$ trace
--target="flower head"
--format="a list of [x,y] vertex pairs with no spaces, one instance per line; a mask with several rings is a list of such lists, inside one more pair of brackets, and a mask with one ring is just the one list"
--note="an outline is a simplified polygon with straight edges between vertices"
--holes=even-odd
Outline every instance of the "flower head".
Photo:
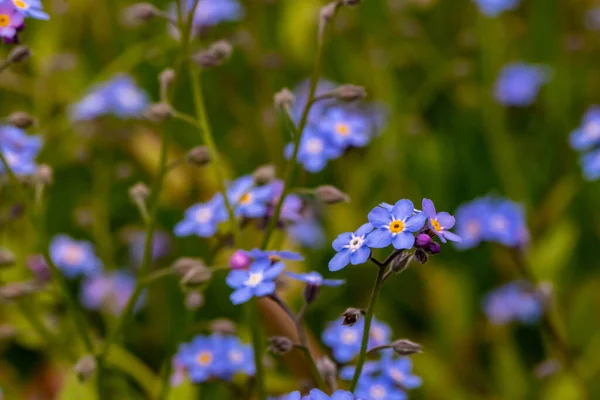
[[503,325],[515,321],[519,321],[526,324],[532,324],[538,322],[544,310],[544,306],[542,296],[528,282],[516,281],[502,286],[493,291],[486,296],[483,301],[483,308],[485,313],[493,324],[498,325]]
[[[345,363],[351,361],[360,351],[363,329],[364,331],[364,319],[362,319],[352,326],[341,325],[339,320],[333,321],[328,324],[322,336],[323,343],[332,349],[333,356],[335,360],[341,363]],[[389,341],[391,333],[389,326],[374,319],[373,319],[370,330],[369,347],[373,347],[385,344]]]
[[443,212],[437,213],[434,204],[430,199],[423,199],[422,204],[423,211],[426,215],[428,219],[428,224],[431,231],[440,238],[440,239],[444,244],[448,240],[456,242],[460,242],[461,238],[457,235],[449,231],[455,224],[455,218],[447,212]]
[[494,17],[506,11],[514,9],[518,7],[520,0],[474,0],[483,15]]
[[595,151],[585,154],[581,157],[581,163],[584,177],[588,180],[597,180],[600,176],[600,149]]
[[497,101],[503,105],[521,107],[528,106],[534,102],[542,85],[550,80],[550,70],[546,67],[523,63],[513,63],[505,66],[498,77],[495,86],[495,97]]
[[20,13],[18,8],[10,1],[2,1],[0,4],[0,37],[7,43],[13,43],[18,41],[17,34],[24,26],[24,16]]
[[274,281],[284,269],[283,263],[279,262],[272,264],[269,259],[260,259],[251,264],[248,270],[232,270],[228,275],[226,281],[227,285],[235,290],[231,295],[230,299],[235,306],[246,302],[253,297],[263,297],[274,293],[276,288]]
[[363,147],[369,143],[372,126],[370,119],[360,110],[343,107],[332,107],[325,112],[318,125],[322,132],[330,138],[331,142],[340,148],[355,147]]
[[[233,21],[237,21],[241,19],[243,15],[243,9],[237,0],[202,0],[196,8],[193,20],[194,27],[212,26],[222,22]],[[192,8],[195,0],[187,0],[188,13]]]
[[[128,273],[120,271],[115,271],[102,275],[97,275],[86,278],[82,285],[81,292],[81,302],[87,309],[100,311],[106,309],[115,316],[119,315],[125,307],[134,291],[135,285],[135,277]],[[136,305],[136,309],[139,309],[145,301],[145,296],[139,299]]]
[[378,400],[406,400],[408,397],[405,392],[394,386],[392,382],[383,377],[374,378],[362,376],[359,382],[356,390],[356,394],[359,399]]
[[374,227],[371,223],[366,223],[357,229],[354,233],[346,232],[341,234],[334,240],[332,245],[337,254],[329,261],[329,271],[337,271],[343,268],[350,263],[354,265],[365,263],[370,257],[371,251],[366,242],[366,240],[371,232],[373,231]]
[[219,193],[206,203],[199,203],[192,206],[185,211],[184,219],[175,226],[174,231],[175,235],[180,237],[194,235],[201,237],[211,237],[217,232],[217,228],[219,223],[227,220],[227,213],[222,196]]
[[409,249],[413,247],[415,240],[413,233],[422,228],[427,217],[422,213],[415,213],[414,206],[412,202],[408,200],[400,200],[390,209],[380,206],[376,207],[369,213],[368,218],[369,221],[376,229],[366,237],[366,245],[372,248],[383,248],[393,244],[394,248],[399,249]]
[[236,216],[243,216],[249,218],[260,218],[267,215],[268,207],[273,196],[273,188],[269,185],[255,187],[254,180],[250,174],[239,178],[231,184],[227,192],[229,202],[235,210]]
[[586,150],[594,147],[600,145],[600,106],[595,105],[589,108],[583,116],[582,124],[570,134],[570,143],[572,147],[577,150]]
[[36,19],[45,20],[49,20],[50,16],[43,11],[41,0],[10,0],[15,7],[26,17],[30,17]]
[[85,241],[77,241],[65,235],[58,235],[53,238],[50,244],[50,255],[53,262],[68,278],[74,278],[80,276],[89,276],[94,275],[100,272],[102,268],[102,264],[96,255],[92,244]]
[[203,336],[196,336],[191,342],[181,345],[178,352],[178,356],[188,373],[190,380],[194,383],[201,383],[206,381],[216,374],[216,370],[215,366],[219,358],[223,351],[220,341],[213,336],[209,337]]
[[223,350],[223,354],[219,357],[215,366],[215,373],[219,378],[230,381],[234,375],[241,372],[249,376],[253,376],[255,372],[255,366],[253,356],[253,350],[251,346],[243,343],[237,337],[229,335],[224,336],[214,335],[220,339],[220,346]]
[[[305,169],[310,172],[315,173],[319,172],[324,169],[328,161],[339,157],[342,153],[343,149],[338,146],[329,139],[323,135],[313,127],[307,127],[301,138],[298,156],[298,162],[302,164]],[[285,149],[286,158],[291,158],[293,151],[293,143],[289,143]]]
[[[8,146],[6,144],[0,143],[0,151],[4,157],[11,171],[15,174],[20,176],[23,175],[30,175],[34,174],[37,168],[34,157],[24,152],[19,152]],[[4,163],[0,163],[0,174],[4,174],[5,170]]]
[[307,220],[295,223],[287,227],[287,232],[295,242],[303,246],[313,248],[321,248],[324,244],[326,239],[321,225],[315,219],[307,219]]

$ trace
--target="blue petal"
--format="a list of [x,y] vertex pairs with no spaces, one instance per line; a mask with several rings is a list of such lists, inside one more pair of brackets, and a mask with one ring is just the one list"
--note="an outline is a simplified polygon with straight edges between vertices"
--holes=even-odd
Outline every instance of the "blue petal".
[[444,238],[454,242],[462,242],[462,238],[459,236],[453,233],[448,231],[445,231],[441,234],[445,237]]
[[338,235],[336,239],[333,241],[332,245],[333,249],[339,252],[340,251],[347,245],[349,244],[352,238],[352,233],[348,232],[346,232]]
[[231,301],[234,305],[238,305],[246,302],[252,298],[253,294],[253,293],[252,289],[248,287],[244,287],[239,289],[235,291],[230,295],[230,299]]
[[355,251],[355,252],[351,254],[350,260],[353,265],[363,264],[364,263],[369,259],[371,252],[371,251],[368,246],[363,246]]
[[391,217],[390,212],[383,208],[378,206],[373,209],[368,215],[368,220],[374,227],[379,228],[383,226],[389,225],[391,221]]
[[404,230],[411,232],[415,232],[421,229],[423,226],[427,217],[427,215],[423,212],[421,212],[408,219],[405,223],[404,228]]
[[362,236],[366,235],[372,231],[373,231],[374,227],[371,223],[365,223],[355,231],[354,235],[357,236]]
[[334,256],[330,261],[328,265],[330,271],[334,272],[340,270],[346,266],[350,261],[350,251],[347,249],[343,249]]
[[261,297],[269,295],[274,293],[276,288],[276,286],[274,282],[270,281],[271,282],[264,282],[259,285],[254,289],[254,293],[256,297]]
[[355,397],[352,393],[348,391],[338,390],[331,396],[331,400],[353,400],[356,398]]
[[330,397],[318,389],[312,389],[310,392],[310,400],[330,400]]
[[408,218],[413,214],[414,210],[414,206],[411,200],[403,199],[396,202],[391,212],[394,217],[400,219]]
[[226,282],[229,287],[236,289],[243,287],[245,282],[249,279],[249,275],[248,271],[240,270],[231,270],[226,278]]
[[388,229],[384,228],[379,229],[375,230],[369,234],[365,240],[366,245],[372,248],[382,248],[386,247],[390,245],[392,241],[392,234]]
[[436,216],[436,210],[433,201],[429,199],[425,198],[422,201],[422,209],[425,214],[430,218],[435,218]]
[[406,376],[405,376],[401,383],[404,388],[409,389],[414,389],[420,387],[422,384],[422,379],[419,377],[415,375],[408,375]]
[[193,233],[194,227],[195,224],[191,221],[187,220],[183,220],[177,224],[174,229],[174,234],[179,237],[189,236]]
[[266,270],[265,271],[263,277],[266,280],[273,280],[277,277],[278,277],[280,273],[284,270],[284,264],[280,262],[278,262]]
[[398,234],[393,238],[393,242],[394,248],[399,249],[409,249],[413,247],[415,240],[415,239],[414,235],[408,232],[402,232]]
[[324,279],[322,283],[322,284],[326,286],[335,287],[343,285],[346,281],[345,280],[337,279]]

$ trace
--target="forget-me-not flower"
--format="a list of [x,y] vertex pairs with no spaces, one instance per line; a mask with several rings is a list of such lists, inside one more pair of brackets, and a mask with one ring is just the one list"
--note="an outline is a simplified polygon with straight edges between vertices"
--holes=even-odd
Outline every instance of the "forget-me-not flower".
[[48,20],[51,18],[47,13],[43,11],[41,0],[10,0],[17,9],[26,17],[30,17],[36,19],[44,20]]
[[10,0],[0,1],[0,36],[4,41],[6,43],[13,43],[18,41],[17,34],[24,26],[24,17]]
[[252,263],[248,270],[231,270],[226,279],[227,285],[235,290],[230,296],[230,299],[235,306],[246,302],[253,297],[263,297],[274,293],[276,286],[274,281],[284,269],[284,263],[278,262],[272,264],[270,259],[260,259]]
[[[35,172],[37,167],[34,159],[26,153],[18,152],[6,145],[0,143],[0,151],[4,157],[11,171],[16,175],[31,175]],[[0,174],[5,173],[5,164],[0,162]]]
[[363,147],[368,144],[370,137],[371,125],[370,121],[360,110],[346,108],[348,107],[332,107],[325,112],[318,123],[319,128],[324,132],[337,147],[344,149],[348,147]]
[[311,248],[321,248],[325,243],[326,238],[321,225],[315,219],[309,219],[289,225],[286,229],[288,235],[297,243],[303,246]]
[[345,283],[345,280],[337,279],[324,279],[322,275],[315,271],[307,273],[300,273],[286,272],[286,275],[296,280],[307,283],[307,284],[317,286],[325,286],[334,287],[339,286]]
[[600,178],[600,148],[598,150],[585,154],[581,157],[581,161],[582,169],[584,177],[588,180],[596,180]]
[[219,193],[206,203],[199,203],[192,206],[185,211],[184,219],[175,226],[174,231],[175,235],[180,237],[194,235],[201,237],[211,237],[217,232],[218,224],[228,219],[228,217],[222,196]]
[[[106,309],[111,313],[116,316],[120,314],[126,306],[130,298],[134,291],[136,281],[132,274],[121,271],[116,271],[101,275],[96,275],[86,278],[82,285],[80,297],[82,305],[87,309],[100,311]],[[136,310],[140,308],[145,301],[145,295],[140,297],[136,304]]]
[[[324,169],[328,161],[339,157],[342,153],[342,149],[325,136],[318,131],[313,127],[307,127],[301,138],[298,156],[298,162],[302,164],[305,169],[310,172],[315,173],[319,172]],[[285,149],[285,154],[287,158],[291,158],[293,151],[293,143],[289,143]]]
[[600,106],[593,105],[584,113],[582,124],[570,134],[570,143],[573,149],[578,150],[587,150],[596,146],[600,145]]
[[429,199],[423,199],[422,204],[423,211],[426,215],[428,219],[428,223],[430,230],[434,232],[444,244],[448,240],[456,242],[460,242],[461,238],[457,235],[449,231],[455,224],[455,218],[447,212],[443,212],[437,213],[433,202]]
[[[335,360],[341,363],[345,363],[351,361],[360,351],[361,344],[364,327],[364,320],[362,319],[352,326],[343,325],[337,320],[329,323],[322,335],[323,343],[332,349],[332,353]],[[391,329],[385,324],[373,319],[370,330],[369,339],[369,348],[389,343],[391,333]]]
[[456,216],[458,223],[455,229],[463,241],[455,243],[457,248],[466,249],[472,248],[478,246],[481,241],[487,240],[488,234],[486,231],[488,225],[486,221],[491,211],[491,206],[488,198],[481,198],[462,205],[456,210]]
[[329,271],[337,271],[343,268],[350,263],[354,265],[365,263],[370,257],[371,251],[366,242],[368,235],[373,231],[374,227],[371,223],[365,223],[354,232],[346,232],[341,234],[334,240],[332,245],[337,254],[329,261]]
[[255,373],[255,366],[253,356],[253,351],[252,346],[242,343],[238,337],[228,335],[224,336],[216,334],[212,337],[216,337],[220,343],[219,347],[224,351],[217,360],[215,366],[215,375],[221,379],[229,381],[236,374],[240,372],[248,376],[253,376]]
[[550,80],[550,72],[549,68],[542,66],[524,63],[512,63],[505,66],[501,71],[495,83],[495,97],[498,102],[504,105],[509,106],[522,107],[530,105],[534,102],[542,85]]
[[506,11],[514,9],[518,7],[520,0],[474,0],[482,14],[487,16],[494,17]]
[[395,386],[388,380],[383,377],[371,378],[373,377],[364,376],[360,378],[356,390],[357,398],[368,400],[406,400],[408,397],[405,392]]
[[50,244],[50,255],[53,262],[63,273],[67,278],[74,278],[80,276],[90,276],[101,272],[102,267],[102,263],[96,255],[93,245],[86,241],[77,241],[65,235],[58,235],[53,238]]
[[483,300],[483,310],[492,323],[496,325],[503,325],[515,321],[519,321],[526,324],[532,324],[538,322],[544,311],[544,305],[542,297],[529,283],[521,281],[516,281],[504,285],[489,293]]
[[415,213],[414,206],[410,200],[403,199],[398,201],[390,210],[380,206],[374,208],[368,215],[368,220],[376,229],[367,236],[366,241],[366,245],[372,248],[383,248],[393,244],[394,248],[399,249],[409,249],[413,247],[415,239],[413,232],[416,232],[423,227],[426,217],[424,213]]
[[273,196],[273,189],[270,185],[260,186],[255,186],[253,177],[250,174],[239,178],[231,184],[227,191],[228,195],[228,199],[231,205],[235,210],[236,216],[243,216],[249,218],[259,218],[263,217],[267,214],[268,208]]
[[206,381],[216,374],[216,370],[215,366],[218,361],[219,356],[222,354],[222,350],[220,341],[214,337],[196,336],[191,342],[181,345],[178,354],[179,358],[186,369],[190,380],[194,383],[201,383]]

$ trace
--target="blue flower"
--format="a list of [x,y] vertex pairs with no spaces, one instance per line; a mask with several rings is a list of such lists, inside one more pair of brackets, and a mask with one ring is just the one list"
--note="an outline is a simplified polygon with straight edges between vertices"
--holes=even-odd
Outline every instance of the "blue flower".
[[242,250],[244,254],[256,261],[261,261],[268,260],[272,262],[277,262],[282,260],[297,261],[302,261],[303,257],[299,254],[289,251],[265,251],[255,248],[249,251]]
[[482,14],[487,16],[494,17],[508,10],[511,10],[517,8],[521,0],[474,0],[479,8]]
[[315,220],[308,219],[308,220],[300,222],[287,226],[287,232],[294,241],[303,246],[311,248],[319,248],[323,247],[326,239],[322,226]]
[[[36,171],[37,167],[35,159],[40,151],[42,145],[42,141],[39,137],[33,136],[29,136],[22,130],[12,126],[4,125],[0,125],[0,149],[10,168],[16,175],[31,175]],[[3,174],[5,168],[2,162],[0,165],[0,174]]]
[[181,345],[178,352],[178,356],[187,371],[190,378],[193,383],[201,383],[207,381],[216,374],[216,365],[223,351],[220,340],[214,336],[210,337],[202,336],[196,336],[191,342]]
[[497,101],[503,105],[521,107],[528,106],[534,102],[542,85],[550,79],[550,69],[546,67],[523,63],[513,63],[505,66],[500,73],[495,85],[495,97]]
[[42,4],[40,0],[11,0],[13,4],[24,16],[42,20],[49,20],[50,18],[48,14],[44,12]]
[[329,261],[329,271],[337,271],[343,268],[350,263],[354,265],[365,263],[370,257],[371,251],[366,242],[368,235],[375,229],[371,223],[366,223],[357,229],[354,233],[346,232],[339,235],[333,242],[332,246],[338,253]]
[[53,238],[50,244],[50,256],[55,265],[69,278],[74,278],[80,276],[90,276],[99,273],[102,268],[102,264],[96,255],[92,244],[85,241],[77,241],[65,235],[58,235]]
[[467,249],[475,247],[479,245],[482,240],[487,240],[488,234],[486,231],[487,225],[486,221],[491,212],[491,205],[489,199],[484,198],[480,199],[476,199],[459,207],[456,212],[457,222],[456,230],[462,241],[455,244],[457,248],[463,249]]
[[[15,151],[9,147],[4,144],[0,144],[0,151],[4,157],[10,169],[14,174],[19,175],[31,175],[36,172],[37,166],[34,159],[26,153],[22,153]],[[4,163],[0,163],[0,174],[3,174],[5,172],[5,168]]]
[[581,159],[582,168],[584,177],[588,180],[595,180],[600,178],[600,150],[596,150],[596,151],[583,155]]
[[293,279],[301,281],[306,283],[310,285],[319,286],[327,286],[334,287],[339,286],[345,283],[345,280],[335,279],[324,279],[322,275],[317,272],[313,271],[308,273],[301,273],[301,274],[290,272],[286,272],[286,274]]
[[[134,291],[136,281],[134,276],[128,273],[120,271],[115,271],[104,275],[97,275],[86,278],[82,285],[80,297],[82,305],[86,308],[92,310],[101,311],[106,308],[111,313],[116,316],[120,315],[127,304]],[[136,305],[136,310],[140,308],[145,301],[145,296],[141,296]]]
[[397,388],[388,380],[383,377],[376,378],[364,377],[360,378],[356,391],[357,398],[367,400],[406,400],[408,397],[405,392]]
[[216,361],[215,366],[215,375],[224,380],[230,381],[234,375],[238,373],[242,373],[249,376],[253,376],[255,372],[255,366],[253,356],[253,350],[251,346],[242,343],[239,338],[232,336],[223,336],[218,339],[220,341],[219,346],[223,351]]
[[[335,360],[341,363],[345,363],[351,361],[360,351],[362,337],[364,326],[364,319],[351,326],[341,325],[339,319],[328,324],[322,336],[323,343],[332,349],[332,353]],[[369,335],[369,348],[389,343],[391,332],[390,327],[373,319]]]
[[[340,157],[342,153],[342,149],[333,143],[319,132],[312,127],[307,127],[304,132],[301,139],[298,155],[298,162],[308,171],[312,173],[317,173],[324,169],[328,161]],[[293,143],[289,143],[285,149],[286,158],[291,158],[293,151]]]
[[5,43],[14,43],[18,41],[17,33],[24,28],[24,17],[14,5],[9,1],[2,0],[0,3],[0,20],[2,20],[2,24],[0,26],[0,38],[3,39]]
[[[212,26],[222,22],[233,21],[239,21],[243,16],[243,9],[237,0],[203,0],[199,2],[194,15],[193,23],[196,28],[207,26]],[[188,0],[187,3],[188,10],[190,12],[196,0]]]
[[394,384],[408,390],[420,387],[422,383],[422,379],[412,373],[412,360],[407,357],[403,357],[383,356],[380,362],[381,371],[384,377]]
[[354,400],[355,398],[351,392],[343,390],[337,390],[330,396],[318,389],[312,389],[309,393],[309,395],[304,397],[302,400]]
[[[296,100],[292,106],[291,111],[292,118],[296,124],[300,124],[301,117],[308,100],[310,82],[308,80],[298,85],[294,92]],[[316,101],[311,107],[308,116],[308,124],[318,123],[320,119],[329,106],[336,104],[334,100],[328,99]],[[330,81],[324,80],[320,80],[317,85],[315,96],[318,97],[330,92],[335,89],[337,85]]]
[[175,226],[174,231],[175,235],[180,237],[194,235],[201,237],[212,237],[217,231],[218,224],[224,221],[228,218],[223,199],[221,195],[217,194],[209,201],[205,203],[199,203],[192,206],[185,211],[184,219]]
[[254,179],[250,174],[239,178],[231,184],[227,191],[228,199],[235,211],[236,216],[242,216],[250,218],[261,218],[267,215],[268,209],[273,196],[273,190],[272,186],[268,185],[256,187],[254,183]]
[[227,285],[236,290],[230,295],[230,299],[235,306],[246,302],[253,297],[263,297],[274,293],[276,288],[274,281],[284,269],[283,263],[277,262],[272,265],[270,259],[260,259],[251,264],[248,270],[232,270],[228,275],[226,281]]
[[456,242],[460,242],[461,238],[457,235],[449,231],[455,224],[455,218],[446,212],[437,213],[433,202],[429,199],[423,199],[422,204],[423,211],[426,215],[428,219],[428,223],[430,230],[434,232],[444,244],[448,240]]
[[496,325],[503,325],[515,321],[519,321],[526,324],[532,324],[539,321],[544,311],[544,305],[541,297],[528,282],[517,281],[502,286],[493,291],[486,296],[483,301],[483,308],[485,313],[492,323]]
[[[138,231],[132,233],[129,239],[129,257],[131,266],[138,267],[142,265],[145,250],[146,234],[142,231]],[[169,235],[165,232],[160,230],[154,231],[151,256],[153,262],[168,255],[171,248],[171,241]]]
[[399,200],[390,210],[385,207],[377,206],[368,214],[368,220],[376,229],[367,236],[366,241],[366,245],[372,248],[383,248],[393,244],[394,248],[399,249],[409,249],[413,247],[415,239],[413,232],[416,232],[423,227],[426,217],[423,213],[415,213],[414,206],[412,202],[408,200]]
[[302,397],[300,392],[299,391],[295,391],[290,393],[275,397],[272,396],[268,397],[268,400],[302,400]]
[[600,144],[600,106],[591,106],[586,112],[583,117],[582,125],[570,133],[570,143],[573,149],[578,150],[586,150],[594,147]]
[[350,147],[363,147],[368,144],[372,128],[370,120],[359,110],[340,107],[329,108],[324,114],[318,124],[321,131],[338,147],[344,149]]

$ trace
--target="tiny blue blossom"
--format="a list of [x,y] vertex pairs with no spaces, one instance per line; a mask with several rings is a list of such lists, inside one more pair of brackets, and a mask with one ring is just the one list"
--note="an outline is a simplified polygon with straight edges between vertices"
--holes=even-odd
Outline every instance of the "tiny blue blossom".
[[581,157],[581,161],[582,169],[584,177],[588,180],[596,180],[600,178],[600,149],[595,151],[585,154]]
[[480,199],[476,199],[459,207],[456,212],[456,216],[458,223],[455,229],[463,241],[455,243],[456,248],[467,249],[478,246],[481,241],[487,240],[488,235],[486,231],[487,225],[486,221],[491,212],[491,205],[489,199],[484,198]]
[[300,254],[289,251],[265,251],[255,248],[249,251],[241,251],[246,255],[256,261],[270,260],[271,262],[275,262],[283,260],[296,261],[301,261],[304,259]]
[[310,248],[321,248],[324,246],[326,239],[322,226],[314,219],[309,219],[289,225],[286,229],[292,240],[301,245]]
[[77,241],[65,235],[58,235],[53,238],[50,244],[50,255],[53,262],[63,273],[67,278],[74,278],[80,276],[90,276],[101,272],[102,264],[96,255],[92,244],[85,241]]
[[191,342],[181,345],[178,352],[178,355],[187,372],[190,379],[193,383],[201,383],[207,381],[216,374],[216,370],[215,366],[223,350],[220,342],[213,337],[197,336]]
[[513,63],[505,66],[500,73],[495,84],[495,97],[498,102],[504,105],[509,106],[522,107],[530,105],[534,102],[542,85],[550,80],[550,70],[546,67],[523,63]]
[[[345,363],[351,361],[360,351],[362,336],[364,328],[364,320],[362,319],[355,324],[351,326],[342,325],[339,320],[333,321],[328,324],[322,336],[323,343],[332,349],[332,353],[335,360],[341,363]],[[391,333],[391,329],[385,324],[373,319],[370,330],[369,337],[369,348],[389,343]]]
[[[422,383],[422,379],[418,376],[412,373],[412,360],[407,357],[397,357],[392,353],[384,352],[380,360],[365,363],[362,370],[361,379],[360,383],[365,378],[369,379],[380,378],[387,380],[388,384],[401,387],[408,390],[414,389],[420,387]],[[340,372],[341,379],[350,380],[354,377],[355,370],[355,366],[346,366]]]
[[301,274],[290,272],[286,272],[286,274],[293,279],[301,281],[306,283],[310,285],[319,286],[327,286],[334,287],[339,286],[345,283],[345,280],[335,279],[324,279],[322,275],[317,272],[313,271],[308,273],[301,273]]
[[596,146],[600,145],[600,106],[592,106],[584,113],[582,124],[570,134],[570,143],[573,149],[578,150],[587,150]]
[[408,398],[407,394],[403,391],[394,386],[391,382],[383,377],[374,378],[368,377],[360,377],[356,391],[357,398],[367,400],[407,400]]
[[422,208],[428,219],[428,224],[431,231],[444,243],[448,240],[455,242],[460,242],[461,238],[457,235],[449,231],[455,224],[455,218],[447,212],[443,212],[437,213],[433,202],[429,199],[423,199],[422,204]]
[[269,206],[273,196],[273,187],[269,185],[255,187],[254,180],[250,174],[239,178],[231,184],[227,191],[228,195],[228,199],[235,211],[236,216],[243,216],[249,218],[261,218],[266,216],[268,212]]
[[[29,136],[21,129],[8,125],[0,125],[0,149],[10,169],[17,175],[31,175],[36,171],[37,167],[35,160],[41,149],[42,145],[42,139],[36,136]],[[0,162],[0,174],[3,174],[5,169],[4,164]]]
[[234,270],[230,271],[226,279],[227,285],[235,290],[230,296],[230,299],[235,306],[246,302],[253,297],[263,297],[275,293],[275,280],[284,269],[283,263],[279,262],[272,264],[269,259],[259,259],[250,265],[249,270]]
[[0,3],[0,16],[2,23],[0,26],[0,38],[2,38],[5,43],[14,43],[18,42],[18,32],[24,28],[24,16],[14,4],[10,1],[1,0]]
[[367,236],[366,241],[366,245],[372,248],[383,248],[392,244],[395,249],[409,249],[413,247],[415,239],[413,232],[416,232],[422,228],[427,217],[424,213],[415,213],[413,202],[404,199],[397,202],[390,210],[384,207],[379,206],[374,208],[368,215],[368,220],[376,229]]
[[367,145],[370,139],[371,121],[359,110],[351,109],[337,106],[328,109],[323,115],[318,124],[321,131],[330,138],[331,142],[336,146],[343,149],[350,147],[363,147]]
[[539,293],[535,291],[531,285],[526,282],[518,281],[504,285],[489,293],[483,300],[483,310],[492,323],[496,325],[503,325],[515,321],[519,321],[525,324],[533,324],[539,321],[544,311],[544,307],[542,299]]
[[175,235],[180,237],[194,235],[201,237],[211,237],[217,232],[218,224],[228,219],[227,213],[222,196],[218,193],[209,201],[205,203],[199,203],[192,206],[185,211],[184,219],[175,226],[174,231]]
[[[34,159],[30,156],[25,153],[21,153],[16,151],[9,147],[4,144],[0,144],[0,151],[4,157],[8,166],[13,173],[20,176],[27,175],[32,175],[36,170],[37,166]],[[4,163],[0,163],[0,174],[4,174],[5,170]]]
[[[86,278],[82,284],[80,297],[82,305],[89,310],[101,311],[105,309],[115,316],[119,316],[127,304],[135,288],[135,278],[132,274],[120,271],[116,271],[101,275],[96,275]],[[145,294],[136,302],[136,310],[140,308],[145,301]]]
[[11,0],[14,6],[26,17],[30,17],[35,19],[46,20],[50,19],[49,15],[43,11],[41,0]]
[[220,356],[215,365],[215,374],[221,379],[229,381],[235,374],[240,373],[249,376],[253,376],[255,373],[255,366],[253,356],[253,351],[252,346],[242,343],[239,338],[232,336],[224,336],[218,340],[220,340],[220,346],[223,350],[223,354]]
[[[212,26],[222,22],[237,21],[243,17],[243,8],[237,0],[201,0],[197,6],[194,14],[193,23],[195,27]],[[187,0],[188,11],[190,12],[196,0]]]
[[474,0],[478,7],[481,13],[487,16],[494,17],[506,11],[516,9],[521,1],[519,0]]
[[[308,172],[315,173],[322,171],[330,160],[335,159],[341,156],[343,150],[313,127],[307,127],[301,138],[298,156],[298,161]],[[289,143],[285,149],[285,154],[288,159],[293,155],[293,143]]]
[[366,242],[368,235],[375,229],[371,223],[366,223],[357,229],[354,233],[346,232],[339,235],[333,242],[332,246],[338,253],[329,261],[329,271],[337,271],[343,268],[350,263],[354,265],[365,263],[370,257],[371,251]]

